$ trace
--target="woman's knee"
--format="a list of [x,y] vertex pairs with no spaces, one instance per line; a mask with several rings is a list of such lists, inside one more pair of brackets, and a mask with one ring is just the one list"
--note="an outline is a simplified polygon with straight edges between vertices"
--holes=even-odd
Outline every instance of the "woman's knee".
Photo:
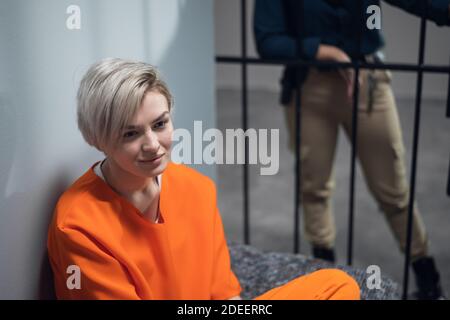
[[360,288],[358,284],[355,279],[345,272],[339,269],[323,269],[315,272],[316,275],[326,281],[327,285],[325,291],[329,295],[328,299],[337,299],[360,300]]

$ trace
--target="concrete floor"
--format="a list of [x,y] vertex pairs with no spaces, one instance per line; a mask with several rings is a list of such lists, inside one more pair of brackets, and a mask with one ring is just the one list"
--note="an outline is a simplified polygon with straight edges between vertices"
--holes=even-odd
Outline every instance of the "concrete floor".
[[[258,164],[250,166],[250,198],[251,244],[261,249],[285,252],[293,252],[294,173],[294,157],[287,148],[287,135],[282,110],[278,105],[278,95],[272,92],[262,91],[250,91],[249,96],[249,128],[280,128],[280,168],[278,174],[273,176],[260,176]],[[450,198],[446,194],[446,188],[449,164],[450,119],[445,118],[445,101],[423,101],[416,192],[416,196],[429,236],[431,253],[435,256],[441,275],[444,290],[450,294],[450,251],[448,247],[450,240]],[[378,265],[384,275],[389,276],[401,284],[403,280],[403,268],[404,260],[382,214],[368,192],[358,167],[357,174],[355,200],[354,266],[366,269],[369,265]],[[243,242],[243,217],[242,167],[238,165],[218,165],[218,200],[228,240]],[[350,145],[341,130],[335,165],[336,188],[333,198],[337,228],[337,238],[336,242],[338,263],[345,264],[346,260],[350,165]],[[241,100],[240,92],[235,90],[218,90],[217,94],[218,112],[218,125],[221,130],[240,127],[240,106]],[[409,171],[414,113],[414,100],[397,100],[407,152],[407,166]],[[309,244],[302,237],[301,242],[301,253],[308,255],[310,250]],[[410,272],[410,288],[414,286]]]

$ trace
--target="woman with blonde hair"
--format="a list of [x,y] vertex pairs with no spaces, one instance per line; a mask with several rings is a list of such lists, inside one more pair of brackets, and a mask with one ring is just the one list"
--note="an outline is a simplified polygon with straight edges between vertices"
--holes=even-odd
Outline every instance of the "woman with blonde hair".
[[[170,91],[154,67],[146,63],[115,59],[106,59],[93,65],[82,79],[78,93],[78,126],[86,142],[106,155],[105,159],[94,164],[63,193],[56,206],[48,235],[48,247],[50,262],[53,270],[57,297],[63,299],[238,299],[242,289],[232,270],[221,218],[217,207],[215,185],[210,179],[185,166],[170,162],[170,151],[173,128],[171,117],[173,101]],[[355,281],[342,271],[332,269],[319,271],[293,280],[262,295],[257,299],[359,299],[359,288]],[[80,279],[74,286],[66,270],[78,270]]]

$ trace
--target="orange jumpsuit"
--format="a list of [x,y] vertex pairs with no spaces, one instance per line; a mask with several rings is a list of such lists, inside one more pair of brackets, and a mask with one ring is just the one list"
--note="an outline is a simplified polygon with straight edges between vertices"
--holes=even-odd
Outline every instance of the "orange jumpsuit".
[[[60,299],[227,299],[240,294],[241,287],[231,268],[221,217],[217,208],[215,185],[210,179],[185,166],[170,163],[162,175],[160,202],[161,223],[153,223],[142,216],[138,209],[112,189],[93,170],[96,163],[64,192],[57,203],[52,221],[49,227],[47,247],[54,277],[56,295]],[[323,270],[294,280],[283,286],[270,290],[258,299],[315,299],[342,298],[355,299],[359,297],[359,289],[355,282],[343,272],[334,270]],[[67,283],[73,279],[72,266],[78,266],[80,288],[74,288]]]

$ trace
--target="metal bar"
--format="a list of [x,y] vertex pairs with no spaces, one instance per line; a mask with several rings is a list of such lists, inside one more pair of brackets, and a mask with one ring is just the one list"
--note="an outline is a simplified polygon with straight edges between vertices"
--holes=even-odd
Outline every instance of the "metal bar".
[[[446,116],[448,118],[450,118],[450,73],[449,73],[447,97],[447,101]],[[449,162],[448,176],[447,187],[447,194],[450,198],[450,160]],[[449,64],[450,66],[450,63]]]
[[309,61],[297,59],[270,59],[248,58],[244,59],[232,56],[216,56],[216,62],[221,63],[234,63],[239,64],[245,61],[247,64],[266,65],[277,65],[300,66],[320,66],[329,67],[352,68],[356,68],[374,70],[378,69],[383,70],[388,70],[410,72],[415,72],[420,71],[430,73],[438,73],[448,74],[450,71],[450,66],[444,65],[425,65],[403,64],[395,64],[391,63],[381,64],[377,63],[353,62],[345,63],[322,61],[313,60]]
[[447,194],[450,198],[450,160],[449,162],[449,166],[448,175],[447,190]]
[[[358,137],[358,119],[359,111],[358,113],[359,97],[359,82],[360,68],[358,63],[354,68],[353,98],[352,115],[351,156],[350,179],[349,209],[348,228],[347,251],[347,265],[352,265],[353,253],[354,215],[354,202],[355,184],[356,160]],[[358,47],[357,57],[361,56],[362,31],[363,25],[362,17],[363,13],[363,4],[360,0],[359,6],[358,27]]]
[[[449,71],[448,83],[447,100],[446,117],[450,118],[450,73]],[[450,62],[449,65],[450,67]]]
[[[300,225],[301,221],[300,216],[302,196],[302,168],[301,149],[302,141],[301,137],[302,125],[301,115],[302,117],[301,106],[301,97],[300,70],[296,69],[296,75],[295,106],[295,169],[294,206],[294,253],[296,254],[300,252],[301,244],[300,229],[301,231]],[[304,30],[304,19],[302,19],[296,23],[298,23],[298,37],[301,38]],[[296,9],[299,13],[304,14],[304,0],[299,0]]]
[[[414,126],[413,140],[412,163],[410,181],[410,190],[407,226],[407,234],[405,254],[403,290],[402,300],[406,300],[407,298],[409,274],[410,256],[412,237],[413,215],[415,192],[416,175],[417,165],[417,158],[419,138],[420,124],[421,103],[422,91],[423,71],[419,70],[417,75],[415,107]],[[423,65],[425,51],[426,29],[426,8],[424,11],[423,9],[424,15],[421,20],[418,64],[419,66]]]
[[[247,25],[246,16],[246,0],[241,0],[241,53],[242,59],[241,63],[242,69],[241,68],[242,100],[242,126],[245,133],[248,127],[248,115],[247,82],[247,44],[246,23]],[[248,139],[244,138],[245,160],[243,167],[243,172],[244,214],[244,243],[248,245],[250,244],[249,211],[249,181],[248,158]]]
[[[447,98],[447,102],[446,117],[449,118],[450,118],[450,71],[449,73],[448,85]],[[447,189],[447,194],[450,198],[450,160],[449,162],[448,176]],[[449,64],[450,66],[450,63]]]
[[357,146],[358,116],[359,85],[358,78],[360,73],[360,69],[356,67],[355,72],[355,79],[353,97],[352,127],[351,159],[350,178],[349,213],[348,228],[347,251],[347,264],[352,266],[353,250],[354,209],[354,207],[355,179]]
[[295,203],[294,208],[294,253],[296,254],[300,252],[300,221],[301,199],[302,186],[301,183],[301,173],[302,175],[301,166],[301,90],[299,85],[297,85],[296,93],[295,98],[295,124],[296,132],[295,141],[296,145],[295,152],[295,158],[296,162],[295,171],[296,169],[295,178],[295,194],[294,199]]

